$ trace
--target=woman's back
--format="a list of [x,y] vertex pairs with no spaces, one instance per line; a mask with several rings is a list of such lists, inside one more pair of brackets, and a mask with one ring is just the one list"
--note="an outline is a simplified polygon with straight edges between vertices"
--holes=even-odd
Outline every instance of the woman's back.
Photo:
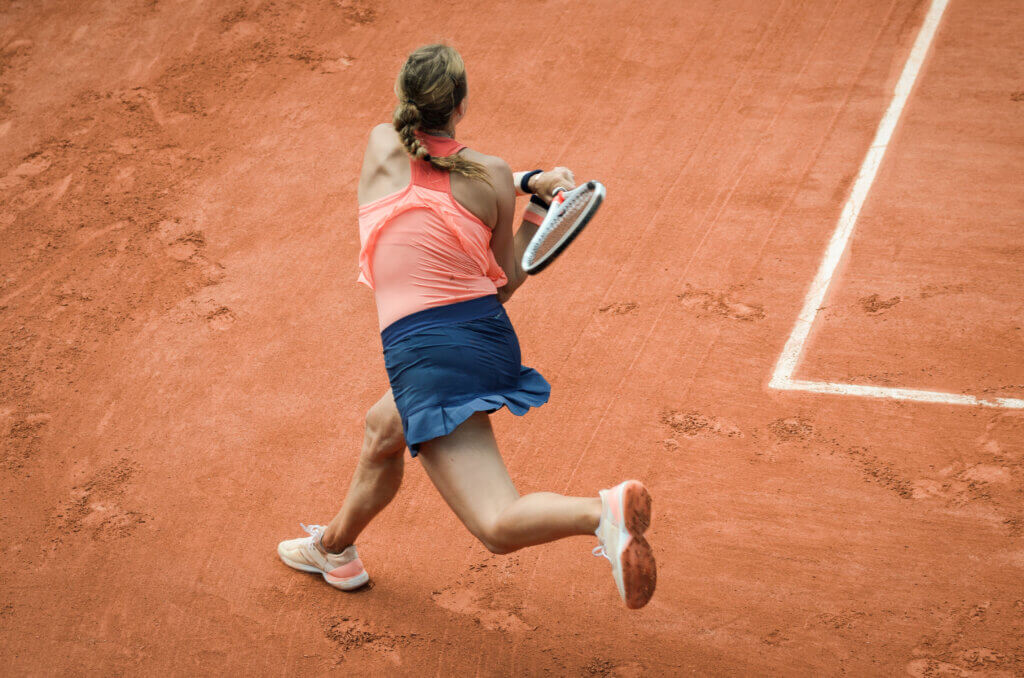
[[[375,290],[380,325],[382,329],[403,317],[425,309],[495,294],[507,280],[490,249],[491,230],[480,217],[488,215],[488,186],[482,182],[455,177],[423,160],[410,160],[396,134],[377,127],[372,135],[365,159],[360,187],[360,280]],[[465,148],[453,139],[420,134],[419,138],[432,156],[451,156]],[[458,199],[455,192],[463,196],[465,203]]]

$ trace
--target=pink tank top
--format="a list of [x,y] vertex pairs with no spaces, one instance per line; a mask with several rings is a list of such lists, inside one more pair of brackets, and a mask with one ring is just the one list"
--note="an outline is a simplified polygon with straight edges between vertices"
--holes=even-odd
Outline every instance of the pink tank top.
[[[411,184],[399,191],[359,207],[360,252],[358,280],[374,290],[381,330],[406,315],[426,309],[495,294],[508,281],[490,249],[491,230],[452,196],[449,172],[436,169],[423,160],[411,160]],[[419,134],[431,155],[445,156],[454,154],[465,147],[452,139]]]

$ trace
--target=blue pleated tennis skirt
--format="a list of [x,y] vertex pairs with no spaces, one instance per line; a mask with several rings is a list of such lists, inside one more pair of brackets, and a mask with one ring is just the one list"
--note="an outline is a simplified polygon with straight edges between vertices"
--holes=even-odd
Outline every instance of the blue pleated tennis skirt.
[[400,318],[382,331],[382,341],[386,368],[410,453],[415,457],[421,443],[449,434],[477,411],[492,412],[505,407],[518,416],[547,402],[551,386],[538,372],[521,364],[521,353],[517,337],[505,310],[494,295],[428,309]]

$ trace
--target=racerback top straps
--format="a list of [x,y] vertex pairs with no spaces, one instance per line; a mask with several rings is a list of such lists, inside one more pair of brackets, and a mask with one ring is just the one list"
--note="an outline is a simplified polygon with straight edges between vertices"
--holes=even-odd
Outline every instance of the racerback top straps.
[[[434,190],[450,193],[450,173],[444,170],[437,169],[425,160],[411,159],[411,183]],[[427,148],[429,155],[437,157],[444,157],[456,154],[463,149],[464,145],[451,138],[418,133],[417,136]]]

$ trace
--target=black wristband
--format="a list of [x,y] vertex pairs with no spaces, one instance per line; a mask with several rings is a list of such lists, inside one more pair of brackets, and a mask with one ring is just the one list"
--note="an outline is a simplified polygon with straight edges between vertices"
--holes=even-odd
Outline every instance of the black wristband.
[[531,194],[533,192],[529,190],[529,180],[535,175],[540,174],[543,170],[537,169],[525,173],[522,177],[520,181],[520,188],[523,193]]
[[541,198],[536,194],[531,194],[530,202],[539,206],[546,210],[550,209],[550,203],[546,201]]

